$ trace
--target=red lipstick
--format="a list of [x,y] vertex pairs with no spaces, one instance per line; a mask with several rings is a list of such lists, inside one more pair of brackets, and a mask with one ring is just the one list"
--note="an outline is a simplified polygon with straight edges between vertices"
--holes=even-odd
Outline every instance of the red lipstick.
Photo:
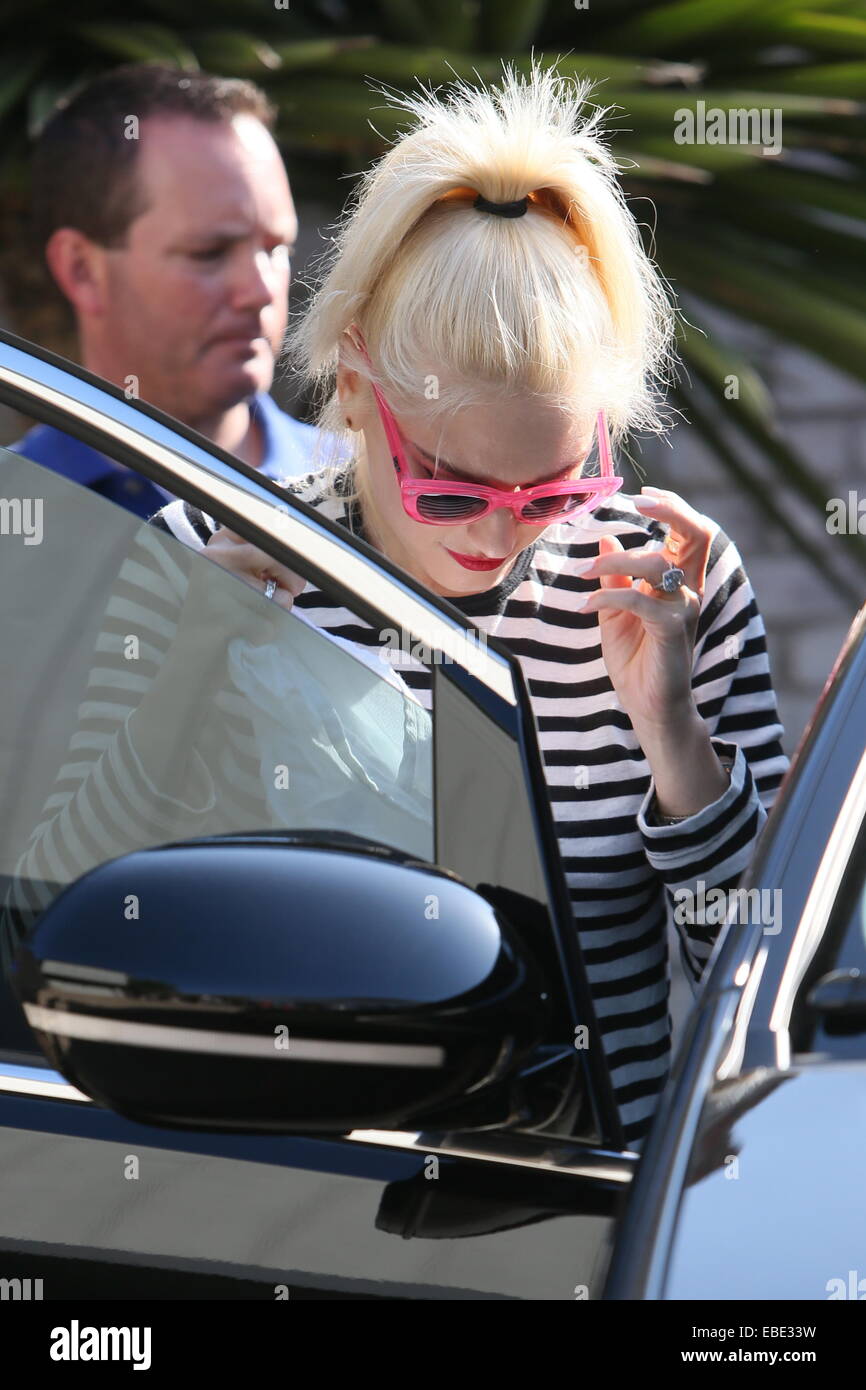
[[484,559],[483,557],[460,554],[445,547],[447,553],[463,567],[473,571],[494,571],[506,563],[508,556],[497,559]]

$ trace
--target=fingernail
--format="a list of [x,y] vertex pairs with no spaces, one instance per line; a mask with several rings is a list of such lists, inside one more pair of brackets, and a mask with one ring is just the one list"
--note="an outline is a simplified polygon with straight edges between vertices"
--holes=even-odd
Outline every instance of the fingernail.
[[636,505],[639,507],[644,507],[653,508],[660,505],[660,499],[653,497],[648,497],[640,496],[636,498]]

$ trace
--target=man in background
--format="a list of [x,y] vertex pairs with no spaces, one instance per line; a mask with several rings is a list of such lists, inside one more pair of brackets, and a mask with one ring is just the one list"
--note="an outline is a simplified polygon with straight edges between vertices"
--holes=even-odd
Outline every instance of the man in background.
[[[302,473],[311,466],[316,430],[283,413],[268,394],[287,322],[290,263],[299,227],[288,180],[273,134],[275,112],[262,91],[251,83],[154,64],[129,64],[101,75],[50,116],[38,139],[32,168],[35,228],[49,268],[75,315],[82,365],[136,397],[165,411],[272,478]],[[12,448],[147,518],[172,495],[61,431],[38,425]]]

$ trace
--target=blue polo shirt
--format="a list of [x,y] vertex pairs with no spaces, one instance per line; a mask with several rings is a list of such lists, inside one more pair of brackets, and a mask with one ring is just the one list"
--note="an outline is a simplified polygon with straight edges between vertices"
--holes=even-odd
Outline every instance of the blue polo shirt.
[[[145,519],[173,499],[173,494],[137,473],[115,462],[91,447],[53,427],[40,425],[32,429],[10,449],[102,495]],[[251,402],[251,415],[262,429],[263,457],[259,472],[272,479],[303,474],[314,466],[312,456],[317,434],[315,427],[298,421],[281,410],[269,393],[258,393]]]

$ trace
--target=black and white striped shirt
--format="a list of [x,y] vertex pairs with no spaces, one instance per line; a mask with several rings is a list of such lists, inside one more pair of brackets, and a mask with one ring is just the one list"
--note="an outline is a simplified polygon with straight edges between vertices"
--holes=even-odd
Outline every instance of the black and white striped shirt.
[[[733,888],[747,863],[787,765],[769,668],[763,622],[735,545],[715,527],[694,656],[693,691],[717,752],[733,759],[730,786],[719,800],[673,827],[653,824],[650,802],[654,791],[648,764],[603,665],[597,613],[580,613],[581,597],[599,585],[580,576],[581,563],[597,555],[599,534],[614,533],[626,548],[663,543],[664,530],[621,497],[574,524],[551,527],[520,556],[500,586],[452,602],[483,631],[498,638],[516,655],[527,678],[567,884],[626,1140],[634,1148],[645,1135],[669,1068],[671,1036],[667,915],[677,889]],[[175,546],[162,542],[159,531],[201,550],[216,524],[192,505],[174,501],[144,526],[118,577],[114,607],[109,604],[77,736],[18,870],[13,905],[26,921],[44,907],[39,884],[71,880],[97,863],[142,844],[172,837],[179,824],[155,787],[142,799],[141,763],[130,734],[129,717],[170,645],[188,581]],[[204,833],[264,827],[262,775],[251,724],[236,691],[223,688],[212,693],[222,733],[211,737],[201,753],[201,808],[214,811]],[[366,647],[380,646],[381,635],[310,583],[295,604],[313,624]],[[345,474],[328,487],[322,473],[285,482],[285,486],[325,514],[363,534],[356,506],[345,503]],[[718,925],[678,924],[683,964],[697,981],[719,931]],[[390,663],[429,709],[430,674],[409,654]],[[135,689],[121,647],[132,626],[140,632],[153,658],[136,673]],[[218,797],[208,790],[208,767],[220,785]]]
[[[717,527],[712,545],[693,667],[693,690],[717,751],[734,759],[729,789],[720,800],[676,826],[657,826],[646,819],[653,790],[648,764],[602,663],[597,614],[579,612],[580,596],[599,586],[577,574],[581,562],[597,554],[600,533],[615,533],[626,548],[662,542],[664,531],[622,498],[573,525],[551,527],[519,558],[502,585],[453,603],[483,631],[503,641],[517,657],[526,676],[536,720],[562,859],[607,1056],[628,1142],[642,1139],[667,1073],[670,1052],[669,981],[665,894],[704,883],[704,890],[733,887],[747,862],[787,765],[771,681],[763,623],[736,547]],[[379,645],[381,636],[310,584],[295,602],[316,625],[364,645]],[[318,475],[287,483],[306,501],[362,534],[358,510],[346,508],[338,487],[330,494]],[[157,520],[189,545],[204,544],[214,523],[178,502],[162,512]],[[718,926],[681,926],[684,964],[696,981],[713,947]],[[429,709],[429,675],[408,653],[392,665]]]

